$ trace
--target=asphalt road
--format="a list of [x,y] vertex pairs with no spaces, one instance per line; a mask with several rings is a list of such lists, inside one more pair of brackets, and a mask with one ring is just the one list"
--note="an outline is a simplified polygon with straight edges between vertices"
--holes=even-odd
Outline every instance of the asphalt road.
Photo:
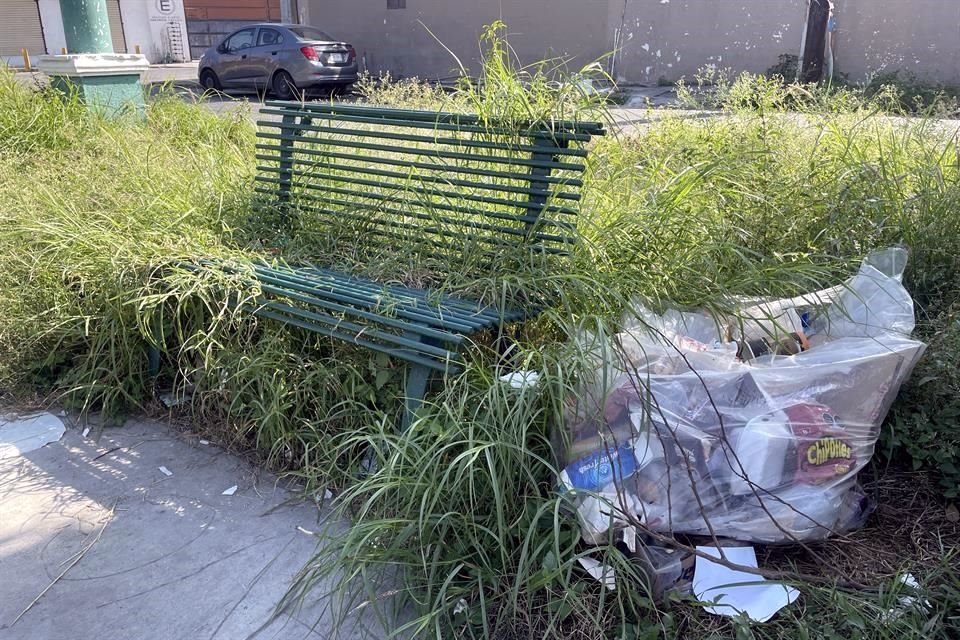
[[[164,65],[154,65],[143,75],[143,81],[154,93],[173,90],[186,100],[202,102],[203,106],[216,113],[229,113],[241,110],[248,112],[252,120],[265,119],[269,120],[277,117],[259,113],[265,98],[256,92],[247,92],[231,90],[229,94],[203,95],[197,80],[197,62]],[[614,126],[620,133],[631,133],[667,115],[693,119],[731,116],[714,111],[680,109],[673,89],[668,87],[627,87],[623,106],[614,106],[609,111]],[[22,83],[43,86],[47,79],[41,73],[27,73],[19,72],[16,79]],[[936,125],[948,135],[960,135],[960,120],[940,120]],[[893,121],[908,123],[912,119],[891,117]],[[346,101],[356,100],[356,96],[346,95],[342,99]],[[800,114],[790,114],[786,117],[805,118]]]

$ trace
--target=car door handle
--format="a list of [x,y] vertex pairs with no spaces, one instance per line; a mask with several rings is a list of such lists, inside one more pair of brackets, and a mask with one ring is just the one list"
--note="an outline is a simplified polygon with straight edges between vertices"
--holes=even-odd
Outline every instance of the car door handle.
[[247,59],[247,55],[245,54],[241,56],[241,59]]
[[272,54],[270,55],[278,55],[278,51],[274,51],[270,53]]

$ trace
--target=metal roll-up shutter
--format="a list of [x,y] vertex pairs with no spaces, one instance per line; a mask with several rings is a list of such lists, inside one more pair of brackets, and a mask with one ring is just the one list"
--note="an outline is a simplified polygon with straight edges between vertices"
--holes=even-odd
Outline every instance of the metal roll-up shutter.
[[32,56],[46,54],[37,0],[0,0],[0,56],[18,56],[22,48],[26,48]]
[[107,0],[107,7],[113,47],[115,53],[127,53],[127,48],[120,9],[119,0]]

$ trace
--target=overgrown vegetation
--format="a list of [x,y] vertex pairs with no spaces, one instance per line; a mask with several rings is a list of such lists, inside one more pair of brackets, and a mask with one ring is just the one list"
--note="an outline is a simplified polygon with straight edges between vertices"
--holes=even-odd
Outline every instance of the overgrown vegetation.
[[875,75],[866,83],[851,83],[841,76],[815,85],[795,82],[797,61],[795,56],[782,55],[779,62],[762,75],[745,72],[738,75],[729,70],[712,66],[701,69],[690,79],[682,79],[677,85],[679,102],[685,107],[737,111],[745,108],[749,110],[762,106],[780,111],[845,113],[855,110],[873,111],[898,116],[918,116],[940,118],[956,118],[960,110],[958,104],[959,88],[929,82],[907,72],[888,72]]
[[[803,553],[772,553],[765,561],[835,576],[838,566],[881,588],[877,593],[850,593],[804,585],[804,600],[767,626],[718,621],[677,600],[656,608],[646,593],[642,572],[613,544],[600,552],[617,573],[622,588],[610,593],[582,574],[576,559],[585,553],[573,518],[553,490],[557,470],[550,439],[584,363],[568,350],[568,337],[616,318],[631,299],[642,297],[653,304],[722,307],[735,295],[790,295],[834,283],[870,249],[903,242],[913,250],[907,285],[920,304],[921,335],[931,341],[930,355],[896,408],[885,439],[891,456],[940,472],[946,490],[957,486],[956,372],[960,234],[960,158],[955,140],[932,120],[902,122],[876,117],[882,101],[813,96],[803,118],[780,115],[792,89],[746,78],[724,106],[736,116],[702,120],[673,119],[597,141],[591,151],[577,254],[570,270],[551,284],[562,293],[557,307],[521,330],[508,360],[479,348],[465,372],[435,389],[413,429],[396,433],[403,369],[383,358],[252,317],[256,291],[241,278],[176,266],[210,256],[284,258],[323,253],[260,212],[252,194],[253,130],[244,113],[225,118],[163,96],[150,104],[146,122],[89,116],[77,101],[34,92],[3,74],[0,81],[0,388],[14,396],[53,393],[74,408],[116,415],[151,404],[156,386],[194,389],[190,415],[226,441],[259,448],[267,461],[301,475],[309,488],[336,487],[335,513],[353,518],[356,525],[322,547],[289,596],[292,605],[312,587],[331,591],[337,605],[382,613],[407,604],[398,637],[416,631],[436,638],[759,637],[951,638],[958,633],[957,525],[929,514],[944,507],[933,489],[911,476],[889,486],[880,473],[867,488],[894,502],[853,539],[824,543],[816,549],[834,563],[819,565]],[[547,66],[518,69],[507,47],[493,31],[481,83],[464,82],[452,94],[418,86],[366,85],[366,99],[379,104],[477,112],[492,119],[597,118],[604,110],[574,82],[558,85]],[[912,571],[919,577],[932,609],[891,617],[898,571]],[[352,265],[385,279],[441,278],[404,271],[410,263],[383,250],[377,263]],[[514,391],[497,380],[506,368],[540,371],[538,388]],[[449,284],[465,294],[494,298],[504,281],[491,278]],[[923,502],[920,530],[890,530],[911,519],[910,500]],[[148,375],[149,346],[162,346],[161,378]],[[516,274],[509,286],[542,285],[543,274]],[[358,478],[355,472],[368,454],[377,460],[372,472]],[[885,556],[892,539],[905,551]],[[876,554],[883,562],[854,561]]]

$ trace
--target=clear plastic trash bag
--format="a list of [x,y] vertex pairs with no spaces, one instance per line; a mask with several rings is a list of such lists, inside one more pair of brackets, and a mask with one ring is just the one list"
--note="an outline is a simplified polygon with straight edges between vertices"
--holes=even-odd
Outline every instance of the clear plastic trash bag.
[[588,542],[601,543],[613,529],[639,523],[655,532],[713,536],[768,543],[818,539],[862,525],[867,504],[855,478],[872,457],[882,421],[926,346],[911,337],[914,323],[913,301],[901,283],[907,250],[894,247],[871,255],[845,284],[790,300],[746,301],[730,319],[675,311],[659,316],[640,308],[642,323],[634,322],[597,349],[597,372],[570,403],[562,433],[564,469],[558,483],[575,502],[582,534]]

